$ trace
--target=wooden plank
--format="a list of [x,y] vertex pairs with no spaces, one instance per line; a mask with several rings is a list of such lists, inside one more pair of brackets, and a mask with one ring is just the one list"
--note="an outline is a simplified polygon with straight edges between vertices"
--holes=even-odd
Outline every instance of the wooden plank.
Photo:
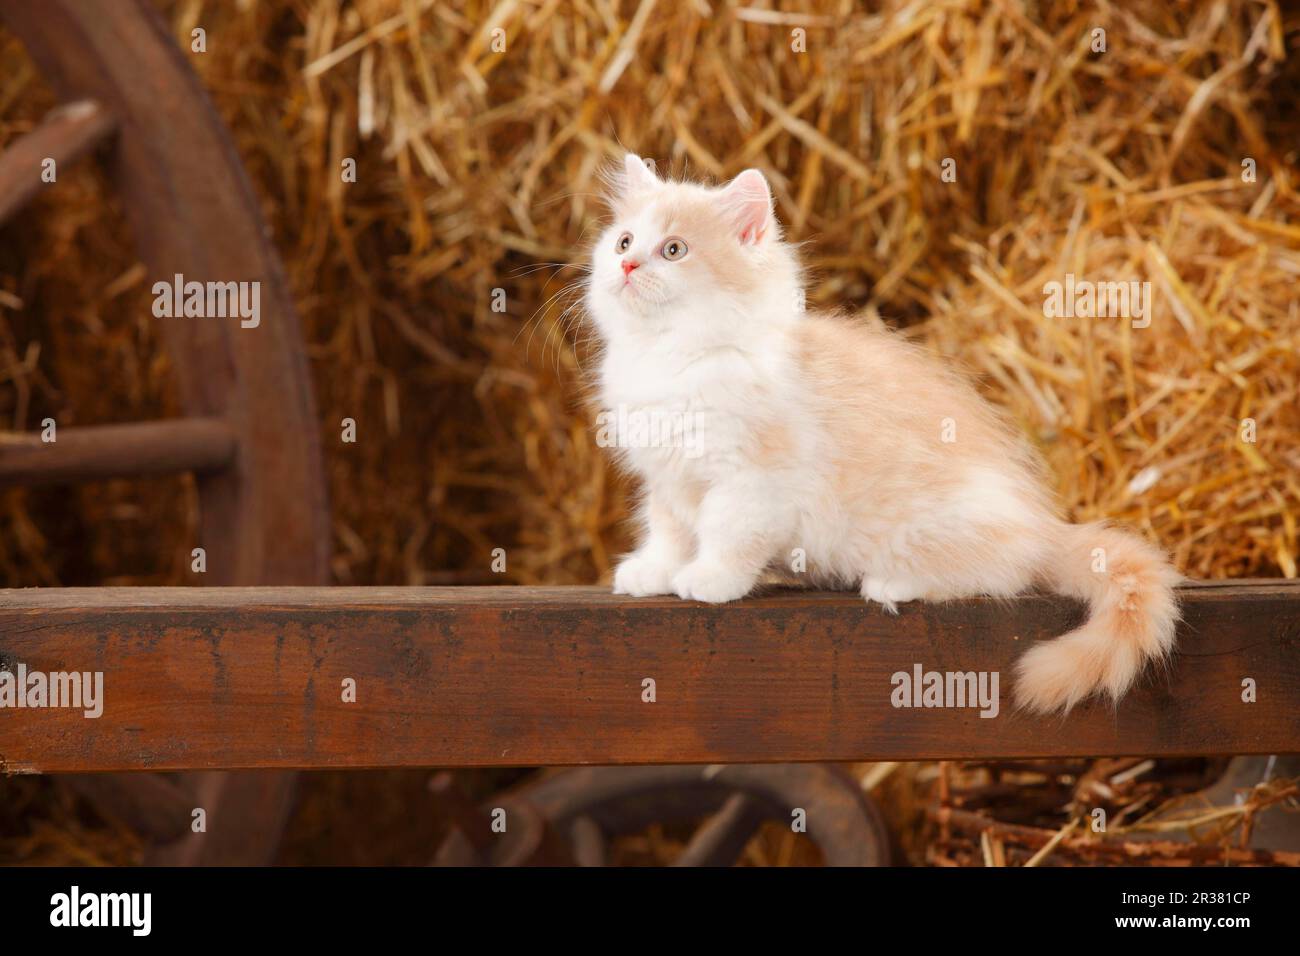
[[56,433],[57,441],[46,443],[38,433],[0,434],[0,486],[20,484],[53,484],[185,472],[202,473],[226,468],[233,462],[237,448],[237,437],[231,425],[217,419],[194,418],[111,425],[60,428]]
[[[1091,702],[1065,718],[1035,719],[1013,711],[1010,694],[1014,660],[1033,641],[1061,634],[1081,619],[1081,607],[1051,596],[907,605],[893,618],[853,595],[781,590],[724,607],[616,596],[601,588],[341,588],[69,589],[0,591],[0,660],[7,670],[103,672],[105,708],[98,720],[69,709],[0,709],[0,767],[9,772],[255,768],[544,765],[1300,752],[1300,583],[1256,580],[1185,587],[1179,649],[1170,667],[1149,675],[1118,709]],[[891,675],[924,671],[988,671],[1000,674],[998,716],[983,719],[976,708],[895,708]],[[1242,702],[1242,680],[1257,682],[1257,703]],[[656,702],[641,700],[646,677],[655,680]],[[343,702],[342,685],[356,680],[356,703]]]

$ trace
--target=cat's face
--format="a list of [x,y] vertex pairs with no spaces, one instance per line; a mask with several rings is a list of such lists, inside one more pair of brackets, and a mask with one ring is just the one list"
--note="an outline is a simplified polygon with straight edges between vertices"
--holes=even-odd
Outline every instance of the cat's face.
[[757,170],[747,170],[723,187],[660,181],[639,157],[629,154],[614,181],[610,204],[613,220],[596,242],[588,288],[588,306],[606,337],[624,331],[666,332],[686,322],[700,327],[701,316],[709,316],[709,325],[721,334],[730,320],[753,312],[754,300],[766,294],[766,275],[771,269],[771,247],[780,243],[766,179]]

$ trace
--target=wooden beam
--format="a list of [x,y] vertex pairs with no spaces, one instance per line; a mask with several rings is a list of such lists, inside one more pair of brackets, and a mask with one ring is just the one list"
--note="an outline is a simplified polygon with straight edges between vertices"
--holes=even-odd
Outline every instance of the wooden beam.
[[[906,605],[894,618],[850,595],[781,590],[725,607],[615,596],[601,588],[125,588],[0,590],[0,662],[8,671],[103,673],[103,714],[96,720],[70,709],[0,709],[0,767],[10,773],[227,768],[431,767],[1135,755],[1180,755],[1300,752],[1300,582],[1258,581],[1187,586],[1178,652],[1168,668],[1150,673],[1118,709],[1093,701],[1065,718],[1037,719],[1013,711],[1010,694],[1014,661],[1034,641],[1058,635],[1079,621],[1082,608],[1051,596]],[[976,708],[901,709],[891,705],[892,675],[918,666],[927,671],[986,671],[1000,674],[998,716],[984,719]],[[1245,679],[1257,685],[1257,703],[1242,702]],[[356,703],[344,702],[344,682],[356,681]],[[655,702],[643,701],[645,679],[655,680]]]
[[188,418],[127,424],[59,428],[56,433],[57,441],[46,443],[38,433],[0,433],[0,486],[65,483],[186,472],[204,473],[224,469],[233,462],[237,449],[237,437],[231,425],[218,419]]

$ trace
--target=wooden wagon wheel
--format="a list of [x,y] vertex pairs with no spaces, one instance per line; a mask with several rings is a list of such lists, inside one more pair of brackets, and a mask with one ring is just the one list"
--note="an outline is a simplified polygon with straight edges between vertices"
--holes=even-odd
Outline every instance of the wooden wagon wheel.
[[[891,860],[889,832],[876,805],[847,774],[832,764],[739,764],[711,766],[595,767],[562,771],[476,808],[456,795],[447,774],[436,776],[431,787],[455,828],[434,859],[438,865],[508,865],[572,863],[584,866],[605,866],[609,838],[640,831],[655,823],[690,823],[704,819],[673,866],[723,866],[733,864],[760,825],[768,820],[791,826],[798,813],[828,866],[886,866]],[[491,829],[492,812],[504,808],[505,833],[496,833]]]
[[[58,430],[55,444],[24,435],[0,447],[0,484],[62,482],[188,471],[195,473],[200,505],[200,543],[207,553],[206,585],[303,585],[327,583],[329,528],[313,397],[297,319],[286,279],[235,148],[199,81],[148,0],[117,0],[110,9],[99,0],[0,0],[0,18],[18,37],[64,104],[0,155],[0,222],[46,187],[40,175],[46,157],[62,165],[94,152],[103,155],[151,281],[260,282],[260,323],[245,329],[237,318],[159,318],[179,386],[182,419]],[[81,780],[81,785],[160,841],[174,841],[150,853],[149,863],[252,862],[268,859],[288,808],[292,775],[203,773],[179,780],[161,777]],[[207,836],[190,835],[190,807],[207,807],[211,825]],[[247,811],[261,816],[230,827],[232,816]],[[224,827],[215,819],[214,803],[221,806]]]

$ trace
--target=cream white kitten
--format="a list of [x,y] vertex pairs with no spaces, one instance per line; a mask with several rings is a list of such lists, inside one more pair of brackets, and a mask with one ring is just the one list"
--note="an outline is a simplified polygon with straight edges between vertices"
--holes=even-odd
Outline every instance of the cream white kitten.
[[1027,651],[1018,664],[1017,701],[1033,711],[1065,710],[1097,690],[1119,699],[1147,663],[1170,653],[1178,611],[1173,587],[1180,579],[1158,550],[1136,537],[1100,524],[1076,526],[1062,521],[1033,459],[1015,433],[964,379],[895,333],[839,317],[804,312],[801,272],[793,247],[783,242],[765,177],[751,168],[721,188],[660,180],[641,159],[630,154],[611,178],[612,222],[595,245],[585,304],[603,342],[599,394],[621,458],[643,481],[643,540],[616,569],[614,591],[638,596],[664,594],[713,603],[743,598],[769,570],[788,571],[792,556],[806,555],[806,583],[827,587],[854,587],[892,612],[900,602],[984,595],[1009,597],[1037,584],[1091,603],[1091,618],[1077,630]]

